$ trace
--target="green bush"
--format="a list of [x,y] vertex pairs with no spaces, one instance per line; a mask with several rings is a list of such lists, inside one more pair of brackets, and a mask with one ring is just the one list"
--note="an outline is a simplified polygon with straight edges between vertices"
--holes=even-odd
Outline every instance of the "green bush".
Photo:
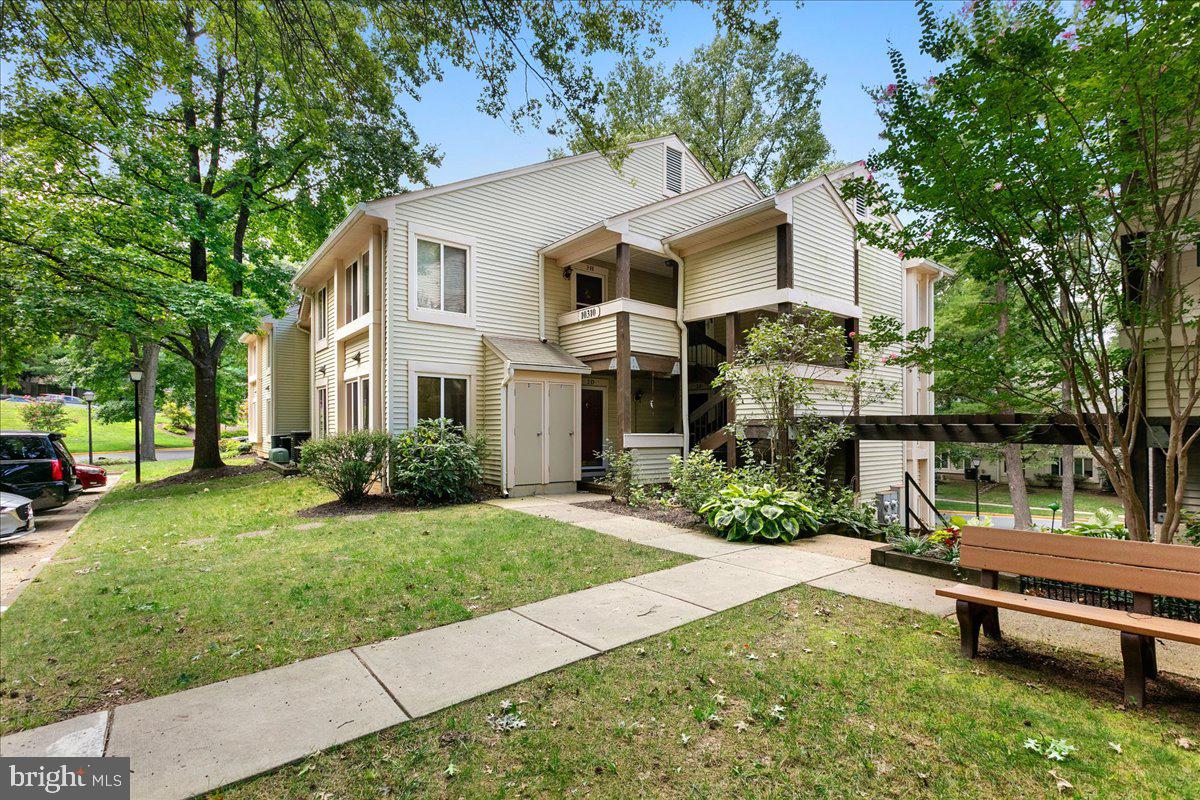
[[348,502],[362,498],[373,483],[381,477],[390,439],[386,432],[354,431],[322,439],[310,440],[302,448],[301,471],[319,485],[334,492],[342,502]]
[[33,431],[55,433],[65,433],[70,424],[70,418],[62,402],[58,401],[37,401],[20,405],[20,414],[27,428]]
[[1084,521],[1076,522],[1065,530],[1066,534],[1108,539],[1128,539],[1128,532],[1115,511],[1107,508],[1098,508],[1094,514],[1094,520],[1090,522]]
[[674,492],[676,502],[681,506],[694,512],[698,512],[700,508],[729,483],[730,475],[724,465],[717,461],[712,450],[698,449],[690,452],[686,458],[679,456],[670,456],[669,478]]
[[397,436],[392,445],[392,490],[400,501],[418,505],[471,502],[482,480],[481,458],[484,454],[484,440],[447,419],[422,421]]
[[858,503],[854,492],[844,488],[833,488],[809,500],[820,523],[820,532],[859,538],[872,538],[881,533],[873,506]]
[[195,422],[194,416],[190,408],[185,403],[178,403],[172,400],[168,400],[163,403],[161,411],[166,420],[167,427],[176,432],[185,432],[194,426]]
[[1200,513],[1192,511],[1185,510],[1181,512],[1181,525],[1179,529],[1179,538],[1185,543],[1194,546],[1200,547]]
[[611,441],[605,440],[601,455],[605,465],[604,481],[609,490],[614,501],[634,504],[635,496],[634,489],[636,484],[635,473],[636,466],[633,454],[630,450],[617,450]]
[[734,483],[722,489],[700,509],[711,527],[723,533],[729,541],[755,540],[771,543],[786,543],[803,536],[811,536],[817,532],[818,522],[811,508],[802,502],[801,494],[769,484],[750,486]]

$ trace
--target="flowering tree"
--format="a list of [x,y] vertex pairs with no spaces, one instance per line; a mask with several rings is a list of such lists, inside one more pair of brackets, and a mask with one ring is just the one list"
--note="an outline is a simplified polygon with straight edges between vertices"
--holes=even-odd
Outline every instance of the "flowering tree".
[[[962,269],[990,286],[1002,285],[1020,298],[1029,315],[1024,335],[1056,366],[1047,379],[1064,386],[1062,408],[1073,415],[1092,454],[1111,478],[1133,539],[1150,539],[1149,511],[1141,482],[1150,435],[1165,454],[1166,515],[1157,539],[1169,543],[1179,526],[1190,449],[1199,434],[1189,424],[1200,398],[1200,335],[1193,301],[1200,178],[1200,50],[1194,39],[1200,27],[1200,6],[1151,0],[1101,0],[1063,7],[1056,3],[968,3],[958,15],[938,16],[929,0],[918,0],[922,51],[937,61],[937,73],[924,79],[910,76],[902,54],[891,52],[895,81],[876,92],[886,145],[870,162],[894,181],[851,181],[846,190],[913,220],[905,229],[864,225],[865,236],[911,254],[973,254]],[[1154,426],[1147,425],[1148,388],[1155,397]],[[923,344],[913,336],[907,352],[919,351]]]
[[811,489],[823,474],[828,459],[851,434],[844,420],[860,408],[895,394],[895,385],[875,376],[875,367],[896,357],[873,347],[860,349],[853,346],[853,335],[826,312],[808,312],[765,317],[746,333],[744,343],[728,361],[722,363],[713,385],[740,404],[739,418],[732,424],[737,438],[744,438],[747,418],[766,426],[770,457],[778,482]]

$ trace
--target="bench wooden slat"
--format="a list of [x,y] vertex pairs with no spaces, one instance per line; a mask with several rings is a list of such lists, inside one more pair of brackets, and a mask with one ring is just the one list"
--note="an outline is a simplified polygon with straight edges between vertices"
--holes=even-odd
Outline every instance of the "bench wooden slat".
[[1183,545],[1169,545],[1147,542],[1102,539],[1068,535],[1003,529],[975,526],[965,526],[962,531],[962,544],[1020,552],[1106,562],[1155,569],[1165,569],[1196,574],[1200,581],[1200,548]]
[[936,589],[936,595],[964,601],[1138,634],[1142,635],[1200,645],[1200,624],[1118,610],[1078,604],[962,584],[950,587]]
[[963,545],[960,549],[960,564],[965,567],[996,571],[1157,595],[1200,600],[1200,576],[1191,573],[1162,569],[1148,569],[1129,565],[1044,555]]

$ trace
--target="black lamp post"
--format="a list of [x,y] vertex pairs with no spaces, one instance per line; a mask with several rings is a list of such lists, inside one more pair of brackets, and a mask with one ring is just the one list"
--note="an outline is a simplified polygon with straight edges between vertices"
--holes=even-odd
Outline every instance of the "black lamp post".
[[89,443],[88,448],[89,455],[88,462],[90,464],[94,463],[93,450],[92,423],[92,404],[95,398],[95,393],[89,390],[84,392],[82,396],[87,405],[88,411],[88,439]]
[[142,370],[135,368],[129,371],[129,377],[134,386],[134,409],[135,413],[134,426],[135,479],[135,483],[140,483],[140,469],[141,459],[140,446],[141,442],[140,419],[140,383],[144,376]]
[[980,491],[979,487],[980,483],[981,458],[977,455],[972,457],[972,465],[974,469],[975,485],[975,514],[976,518],[980,518]]

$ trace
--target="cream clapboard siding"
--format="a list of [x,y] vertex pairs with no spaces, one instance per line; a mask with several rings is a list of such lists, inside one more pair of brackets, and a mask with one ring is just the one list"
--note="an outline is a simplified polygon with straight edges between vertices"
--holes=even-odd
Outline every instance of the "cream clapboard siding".
[[[711,180],[685,153],[683,160],[683,190],[686,192],[709,184]],[[664,164],[664,175],[665,173],[665,162]]]
[[[670,276],[649,272],[644,270],[632,269],[630,275],[630,290],[631,298],[636,300],[674,308],[676,304],[676,294],[674,284]],[[611,291],[611,285],[606,285],[607,290]]]
[[506,370],[503,361],[492,351],[485,347],[483,372],[481,376],[477,406],[480,410],[480,429],[488,444],[487,451],[482,461],[484,479],[490,483],[499,484],[501,475],[502,400],[501,393]]
[[679,200],[666,206],[633,216],[629,221],[630,231],[657,239],[682,231],[760,199],[761,195],[749,184],[740,182],[707,191],[697,197],[683,197]]
[[[407,426],[409,402],[407,373],[409,360],[481,370],[483,357],[482,333],[532,337],[538,336],[538,249],[609,216],[662,199],[663,144],[659,143],[635,150],[623,161],[620,175],[601,157],[502,179],[397,205],[390,243],[389,289],[392,304],[388,327],[390,355],[387,366],[387,383],[391,396],[389,428],[396,431]],[[475,329],[408,322],[408,224],[412,222],[475,238]],[[567,293],[551,270],[546,270],[546,283],[561,301]],[[552,336],[555,314],[568,309],[546,309],[547,336]]]
[[579,358],[615,351],[616,333],[616,315],[610,315],[599,319],[583,321],[560,330],[560,344],[569,353]]
[[[897,254],[863,245],[859,254],[860,300],[863,316],[859,326],[864,331],[869,328],[871,318],[881,314],[903,320],[903,268]],[[870,501],[875,493],[903,483],[904,465],[904,442],[865,441],[860,444],[860,496],[863,501]],[[886,378],[897,388],[893,397],[864,405],[862,414],[898,414],[904,412],[902,390],[903,370],[899,367],[885,365],[878,368],[880,376]]]
[[[335,375],[336,367],[336,354],[334,336],[336,329],[336,305],[334,301],[333,280],[326,282],[326,329],[328,333],[325,347],[314,351],[313,396],[314,409],[317,414],[324,414],[327,433],[331,435],[337,431],[337,388],[340,377]],[[317,391],[320,387],[326,387],[326,405],[323,410],[316,407]],[[319,422],[314,420],[313,436],[317,435],[320,428]],[[316,331],[315,319],[312,327],[314,336]],[[316,314],[315,292],[313,310]],[[313,340],[314,346],[320,343]],[[323,367],[325,372],[320,374]]]
[[[1166,352],[1164,347],[1153,348],[1147,344],[1145,360],[1145,387],[1147,416],[1170,417],[1168,400]],[[1191,365],[1187,363],[1188,352],[1193,348],[1181,346],[1179,339],[1173,353],[1175,363],[1175,381],[1181,406],[1185,403],[1189,394],[1188,385]],[[1190,331],[1188,335],[1189,341],[1193,335]],[[1199,412],[1192,416],[1200,416]]]
[[257,409],[259,442],[263,450],[270,447],[270,436],[272,432],[270,418],[271,394],[271,336],[269,332],[262,332],[257,337],[256,353],[258,372],[257,390],[258,394],[258,405]]
[[632,351],[678,357],[680,352],[680,331],[675,321],[630,314],[630,342]]
[[776,232],[772,229],[761,232],[696,253],[686,259],[684,269],[684,292],[685,306],[724,298],[750,291],[775,288],[777,283],[776,246]]
[[682,454],[681,448],[639,448],[632,451],[634,455],[635,476],[638,481],[644,483],[663,483],[669,479],[670,456],[678,456]]
[[852,227],[837,206],[843,201],[832,197],[827,190],[819,186],[793,196],[793,233],[794,287],[852,303],[854,299],[853,257],[855,244],[855,235]]
[[297,326],[299,306],[291,306],[283,317],[275,321],[271,337],[272,348],[271,357],[272,364],[271,387],[272,408],[274,417],[273,428],[269,433],[281,434],[309,430],[311,425],[308,362],[310,344],[308,332]]

